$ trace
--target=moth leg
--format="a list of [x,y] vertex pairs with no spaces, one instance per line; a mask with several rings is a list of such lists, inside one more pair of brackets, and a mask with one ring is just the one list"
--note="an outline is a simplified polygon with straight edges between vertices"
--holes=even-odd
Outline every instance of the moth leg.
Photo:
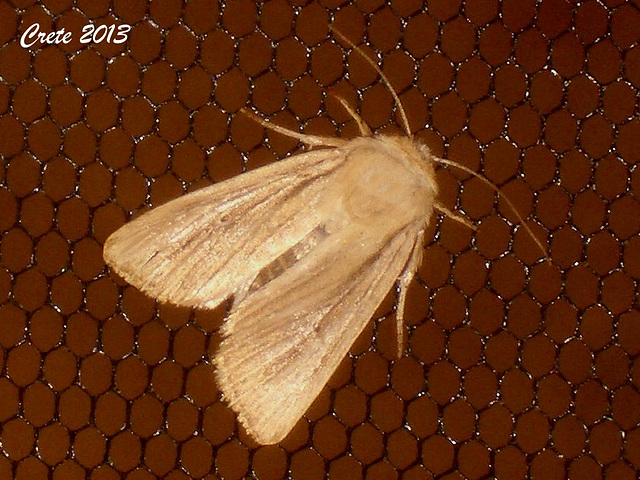
[[406,299],[408,288],[422,260],[422,256],[424,241],[424,231],[420,231],[416,238],[416,240],[408,262],[399,278],[398,285],[398,301],[396,313],[397,355],[398,359],[402,356],[404,341],[404,312]]
[[472,223],[464,217],[458,214],[453,212],[439,203],[435,203],[434,207],[443,214],[448,217],[463,224],[469,228],[475,231],[477,230],[477,226]]
[[327,147],[339,147],[344,145],[348,141],[343,139],[304,134],[275,124],[259,116],[252,111],[246,108],[244,108],[239,111],[245,114],[265,128],[281,134],[288,137],[296,139],[308,146],[312,147],[316,146]]
[[368,126],[358,114],[352,108],[343,98],[337,95],[333,96],[340,102],[342,106],[347,112],[356,122],[359,128],[360,132],[362,136],[368,137],[372,136],[372,132]]

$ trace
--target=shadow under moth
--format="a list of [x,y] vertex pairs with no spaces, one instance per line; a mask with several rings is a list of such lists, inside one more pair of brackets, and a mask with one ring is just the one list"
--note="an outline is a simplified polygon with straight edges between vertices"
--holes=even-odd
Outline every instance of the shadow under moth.
[[[359,126],[361,136],[353,139],[318,137],[288,130],[254,116],[265,127],[298,140],[310,150],[199,190],[159,206],[115,231],[104,244],[104,259],[111,268],[131,284],[161,302],[210,310],[232,297],[234,301],[222,328],[222,341],[212,360],[219,389],[250,435],[261,444],[278,443],[292,430],[333,374],[390,290],[397,285],[397,328],[399,357],[403,349],[403,312],[408,287],[422,259],[425,229],[435,210],[466,222],[439,204],[434,164],[452,165],[478,177],[476,173],[451,161],[435,157],[426,146],[414,140],[401,101],[377,63],[359,51],[388,87],[396,103],[406,136],[375,135],[344,100],[339,100]],[[481,176],[481,180],[497,191],[497,187]]]

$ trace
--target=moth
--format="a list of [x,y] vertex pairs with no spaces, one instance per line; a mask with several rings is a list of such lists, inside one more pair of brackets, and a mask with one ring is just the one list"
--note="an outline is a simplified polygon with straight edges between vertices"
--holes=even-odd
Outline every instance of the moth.
[[256,118],[263,126],[303,142],[310,150],[199,190],[158,207],[118,229],[104,243],[104,259],[111,268],[132,285],[161,302],[208,310],[233,297],[233,304],[222,327],[222,341],[212,360],[219,389],[249,434],[260,444],[277,444],[291,431],[333,374],[388,292],[397,285],[397,318],[398,356],[402,355],[404,308],[407,290],[422,259],[425,231],[436,210],[464,221],[439,204],[434,166],[439,163],[476,173],[457,164],[434,156],[427,147],[414,139],[403,106],[387,77],[373,60],[363,54],[393,95],[406,136],[375,135],[344,99],[339,101],[358,124],[361,136],[353,139],[332,138],[301,134]]

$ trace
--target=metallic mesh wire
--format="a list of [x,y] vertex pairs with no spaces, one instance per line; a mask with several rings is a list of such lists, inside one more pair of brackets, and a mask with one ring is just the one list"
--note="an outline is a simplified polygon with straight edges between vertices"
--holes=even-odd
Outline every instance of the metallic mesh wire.
[[[635,478],[640,470],[640,394],[638,390],[640,242],[637,93],[640,84],[640,5],[634,1],[427,1],[215,1],[77,2],[3,1],[0,5],[0,434],[0,478],[222,478],[226,479]],[[234,415],[220,399],[206,359],[215,351],[225,307],[208,313],[158,305],[105,269],[101,254],[102,242],[120,225],[154,205],[299,151],[297,142],[267,132],[238,111],[246,105],[277,123],[317,134],[354,136],[358,130],[334,97],[344,97],[376,132],[399,132],[396,106],[373,70],[352,49],[332,36],[330,23],[379,62],[400,95],[416,136],[438,154],[476,170],[497,185],[548,247],[550,262],[541,261],[541,253],[508,206],[480,182],[456,169],[438,169],[441,202],[461,211],[478,226],[476,232],[447,218],[433,218],[421,267],[408,297],[406,356],[396,361],[392,291],[307,415],[280,446],[259,447],[236,425]],[[26,28],[38,21],[45,32],[65,27],[77,40],[84,24],[125,23],[133,27],[126,44],[55,45],[24,50],[17,42]]]

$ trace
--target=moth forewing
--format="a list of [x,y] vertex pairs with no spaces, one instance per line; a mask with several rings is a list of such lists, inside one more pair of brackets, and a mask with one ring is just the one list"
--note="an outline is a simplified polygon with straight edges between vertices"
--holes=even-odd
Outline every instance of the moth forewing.
[[429,180],[425,180],[421,154],[403,138],[379,137],[370,139],[356,139],[335,151],[344,161],[328,177],[327,185],[316,203],[319,217],[318,227],[328,234],[292,266],[270,282],[235,302],[223,329],[223,340],[214,359],[219,387],[245,427],[258,442],[267,444],[281,441],[295,425],[325,385],[388,292],[401,276],[409,281],[415,272],[426,219],[432,214],[435,193]]
[[[288,310],[309,304],[309,300],[294,293],[278,301],[279,305],[272,315],[257,322],[243,312],[232,312],[224,328],[234,332],[227,335],[214,359],[218,384],[229,403],[246,429],[259,443],[270,444],[280,442],[301,418],[338,366],[359,334],[371,317],[404,266],[404,258],[410,254],[414,244],[408,232],[397,236],[374,260],[361,266],[358,272],[344,271],[327,281],[342,282],[346,289],[337,297],[333,291],[314,300],[321,300],[324,306],[320,311],[308,313],[297,319],[293,316],[277,317],[278,312]],[[260,307],[269,308],[268,293],[253,301],[250,310]],[[319,278],[305,288],[305,297],[315,288],[326,287],[327,280]],[[259,336],[260,340],[246,334],[247,328]],[[334,255],[333,268],[340,259]]]
[[320,155],[318,151],[292,157],[199,190],[169,202],[148,212],[117,230],[105,242],[103,254],[106,263],[128,282],[159,301],[197,308],[214,308],[226,299],[238,292],[260,272],[264,266],[284,253],[303,238],[303,232],[311,228],[313,211],[308,216],[300,215],[300,204],[312,204],[318,192],[324,188],[324,177],[342,160],[334,155]]

